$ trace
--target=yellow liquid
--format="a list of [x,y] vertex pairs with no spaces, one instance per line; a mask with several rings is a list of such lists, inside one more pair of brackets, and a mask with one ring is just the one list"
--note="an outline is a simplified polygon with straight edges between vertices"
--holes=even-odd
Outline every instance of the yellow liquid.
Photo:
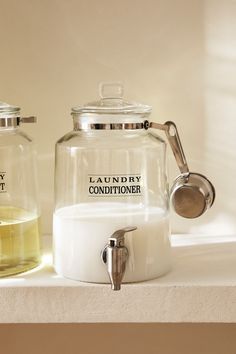
[[37,266],[40,262],[40,241],[39,218],[23,209],[6,206],[7,207],[1,206],[0,209],[0,277],[16,274],[29,270]]

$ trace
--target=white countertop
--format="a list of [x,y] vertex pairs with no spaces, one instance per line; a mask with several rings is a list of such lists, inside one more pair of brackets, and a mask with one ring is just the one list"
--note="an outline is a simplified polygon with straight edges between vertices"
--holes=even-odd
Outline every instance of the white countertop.
[[45,250],[42,265],[34,270],[17,276],[0,279],[0,323],[56,323],[121,322],[223,322],[236,323],[236,236],[209,237],[185,235],[176,235],[172,237],[173,249],[173,270],[166,275],[155,280],[139,283],[122,285],[121,291],[112,292],[109,285],[82,283],[63,278],[55,274],[52,266],[50,253]]

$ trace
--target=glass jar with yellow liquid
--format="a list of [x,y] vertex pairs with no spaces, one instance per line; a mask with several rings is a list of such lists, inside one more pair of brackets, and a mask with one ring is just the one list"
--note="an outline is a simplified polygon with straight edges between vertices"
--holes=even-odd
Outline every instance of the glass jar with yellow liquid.
[[40,248],[39,211],[37,193],[36,156],[34,145],[30,137],[25,134],[20,128],[20,123],[35,122],[36,117],[20,117],[20,108],[0,102],[0,277],[16,274],[29,270],[37,266],[40,261]]

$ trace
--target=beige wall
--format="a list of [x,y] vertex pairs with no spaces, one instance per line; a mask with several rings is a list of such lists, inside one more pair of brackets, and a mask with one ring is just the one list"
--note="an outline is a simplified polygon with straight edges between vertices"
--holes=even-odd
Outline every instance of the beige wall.
[[[72,0],[0,0],[1,7],[0,36],[1,49],[0,64],[0,99],[21,106],[25,114],[38,114],[38,125],[30,127],[25,125],[24,129],[32,135],[38,144],[41,194],[41,202],[43,213],[44,232],[51,233],[51,217],[53,205],[53,154],[55,141],[72,128],[70,113],[70,107],[98,97],[97,86],[101,80],[120,80],[124,82],[126,95],[132,99],[150,104],[154,108],[153,119],[162,122],[173,119],[177,122],[181,131],[185,147],[194,170],[201,166],[201,171],[205,169],[200,162],[203,153],[199,143],[203,144],[204,136],[201,125],[204,118],[203,75],[204,61],[204,3],[200,0],[179,0],[175,1],[151,0],[102,0],[98,1]],[[185,230],[188,224],[183,224],[182,220],[177,220],[180,229]],[[173,175],[178,172],[173,163]]]
[[[198,232],[210,234],[231,234],[236,232],[235,205],[236,191],[233,187],[236,176],[236,155],[235,122],[236,108],[235,71],[236,5],[234,0],[122,0],[118,1],[108,0],[93,1],[89,0],[0,0],[1,9],[0,18],[0,99],[21,106],[25,114],[38,114],[38,126],[24,126],[24,129],[34,137],[38,145],[40,182],[43,228],[44,233],[50,233],[53,207],[53,160],[54,144],[56,140],[71,129],[70,107],[97,98],[97,86],[100,81],[111,80],[120,80],[124,82],[127,97],[153,105],[153,119],[157,121],[175,120],[179,128],[191,169],[205,173],[213,180],[217,190],[217,198],[215,206],[210,212],[198,220],[185,220],[172,214],[173,232]],[[170,173],[172,179],[178,172],[174,160],[170,156]]]
[[205,73],[204,108],[206,138],[204,144],[204,161],[207,173],[210,173],[214,178],[217,189],[218,197],[215,209],[210,218],[213,231],[217,226],[218,233],[235,233],[236,211],[236,191],[234,187],[236,176],[236,140],[235,136],[236,132],[236,27],[236,2],[231,0],[224,1],[214,0],[206,0],[204,6],[204,32],[205,54]]

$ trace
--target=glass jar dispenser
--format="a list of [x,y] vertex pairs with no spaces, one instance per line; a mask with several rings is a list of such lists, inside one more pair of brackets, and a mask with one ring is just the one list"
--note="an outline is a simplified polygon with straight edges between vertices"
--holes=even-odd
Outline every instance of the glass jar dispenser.
[[35,117],[20,117],[20,108],[0,102],[0,277],[15,274],[26,271],[38,265],[40,261],[40,249],[39,212],[37,194],[36,155],[35,149],[31,139],[19,128],[21,123],[32,123],[36,121]]
[[[180,158],[178,163],[187,166],[183,151],[176,152],[175,146],[176,138],[170,132],[169,126],[151,123],[147,120],[152,108],[145,105],[124,101],[123,96],[123,85],[107,83],[100,85],[100,100],[72,110],[74,129],[59,140],[56,145],[55,176],[55,208],[53,222],[54,266],[57,273],[66,277],[86,282],[111,283],[114,290],[119,290],[121,282],[136,282],[155,278],[167,272],[171,266],[169,211],[169,189],[166,168],[166,143],[149,127],[165,130],[176,156]],[[182,173],[187,179],[187,167]]]

